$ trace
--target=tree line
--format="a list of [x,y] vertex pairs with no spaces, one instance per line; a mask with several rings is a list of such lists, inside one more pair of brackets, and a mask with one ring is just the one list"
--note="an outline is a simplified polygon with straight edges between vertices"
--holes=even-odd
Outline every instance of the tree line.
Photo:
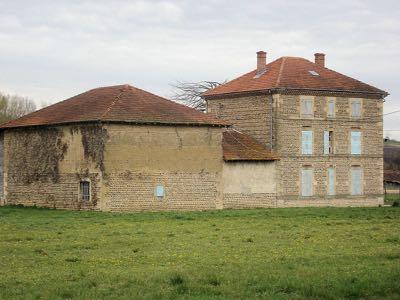
[[0,92],[0,124],[4,123],[9,121],[23,116],[36,110],[36,105],[34,101],[30,98],[24,97],[17,95],[10,95],[4,94]]

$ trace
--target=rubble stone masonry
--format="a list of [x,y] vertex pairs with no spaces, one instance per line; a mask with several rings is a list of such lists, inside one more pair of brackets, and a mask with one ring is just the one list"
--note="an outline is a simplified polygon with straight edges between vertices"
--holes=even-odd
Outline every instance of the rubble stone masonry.
[[[68,209],[81,209],[111,211],[176,210],[200,210],[222,208],[222,196],[220,187],[222,172],[222,129],[218,127],[194,126],[165,126],[102,124],[98,125],[82,124],[78,126],[37,127],[30,129],[20,129],[6,130],[4,136],[4,162],[5,204],[48,207]],[[90,200],[81,200],[79,187],[81,181],[90,181]],[[163,197],[157,197],[155,191],[157,186],[164,187]],[[62,152],[55,155],[48,150],[61,148]],[[33,155],[23,155],[27,151],[32,151]],[[88,132],[95,133],[96,136],[87,136]],[[101,131],[102,137],[97,137]]]
[[[281,158],[277,163],[277,170],[278,178],[277,185],[279,206],[302,206],[307,205],[318,206],[322,205],[345,206],[353,205],[358,206],[383,204],[383,128],[382,113],[383,101],[379,99],[362,98],[361,116],[357,118],[351,118],[350,104],[353,99],[349,97],[343,97],[295,95],[275,95],[275,129],[273,133],[276,138],[275,150]],[[313,169],[313,183],[314,197],[301,197],[301,169],[306,166]],[[363,171],[363,193],[359,196],[351,196],[351,166],[360,166]],[[301,152],[301,130],[313,130],[313,154],[304,156]],[[351,155],[351,131],[361,131],[361,155]],[[313,117],[301,117],[301,99],[313,99]],[[328,196],[328,167],[333,167],[336,173],[335,196]],[[324,154],[324,131],[333,131],[333,154]],[[327,99],[333,99],[335,103],[335,117],[327,117]]]
[[[235,128],[251,135],[276,153],[281,158],[276,163],[276,179],[277,197],[276,206],[280,207],[293,206],[367,206],[383,204],[383,120],[382,116],[383,100],[361,95],[354,96],[328,93],[324,95],[320,93],[310,93],[310,95],[289,94],[259,95],[208,99],[208,112],[233,124]],[[313,197],[301,197],[301,171],[303,167],[311,168],[313,172]],[[362,180],[363,192],[360,196],[351,196],[351,166],[358,166],[362,168],[363,176]],[[313,131],[313,153],[309,155],[302,155],[302,130]],[[361,155],[351,155],[351,131],[361,131]],[[336,173],[335,196],[328,196],[328,167],[333,167]],[[333,131],[333,154],[324,154],[324,131]],[[308,117],[302,117],[301,112],[301,103],[302,99],[312,99],[313,115]],[[351,117],[351,104],[352,100],[361,101],[361,115],[358,119]],[[328,117],[328,99],[335,101],[335,113],[334,117]],[[250,200],[249,205],[254,207],[254,201]],[[244,199],[249,196],[243,195]],[[276,203],[272,202],[271,207]]]

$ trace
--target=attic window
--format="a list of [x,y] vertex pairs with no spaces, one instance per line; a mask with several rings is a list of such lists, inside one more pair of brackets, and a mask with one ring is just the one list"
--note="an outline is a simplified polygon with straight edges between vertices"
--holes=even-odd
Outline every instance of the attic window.
[[319,73],[315,72],[317,71],[311,70],[310,69],[309,73],[314,76],[319,76]]
[[268,69],[267,68],[263,68],[265,69],[261,70],[258,72],[256,74],[253,78],[255,79],[259,78],[264,74],[266,73]]

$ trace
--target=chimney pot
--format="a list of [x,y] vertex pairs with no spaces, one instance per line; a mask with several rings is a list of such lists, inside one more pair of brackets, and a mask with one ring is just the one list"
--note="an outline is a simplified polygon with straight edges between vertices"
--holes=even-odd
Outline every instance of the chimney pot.
[[257,72],[260,72],[264,70],[266,65],[266,57],[267,53],[263,51],[258,51],[257,54]]
[[315,64],[319,65],[317,66],[325,67],[325,54],[323,53],[316,53],[314,54],[315,58]]

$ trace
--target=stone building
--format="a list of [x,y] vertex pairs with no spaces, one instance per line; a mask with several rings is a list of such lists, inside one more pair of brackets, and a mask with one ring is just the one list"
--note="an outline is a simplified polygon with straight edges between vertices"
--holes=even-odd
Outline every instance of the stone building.
[[383,203],[383,135],[382,107],[386,92],[326,68],[324,54],[315,54],[315,62],[295,57],[283,57],[266,64],[266,52],[257,52],[257,69],[205,93],[208,115],[128,85],[99,88],[81,94],[0,126],[0,198],[2,204],[19,204],[71,209],[86,209],[108,211],[172,210],[198,210],[232,208],[308,206],[375,206]]
[[[242,163],[246,169],[246,161],[273,162],[276,158],[261,145],[250,137],[228,129],[226,123],[205,114],[128,85],[94,89],[0,126],[1,136],[0,150],[1,184],[0,188],[2,204],[36,206],[72,209],[84,209],[108,211],[173,210],[201,210],[223,208],[224,191],[223,176],[228,181],[230,177],[224,166],[223,156],[233,161],[233,165]],[[240,141],[227,140],[223,144],[223,135],[231,134],[239,136]],[[276,183],[270,182],[264,189],[274,196]],[[248,190],[261,183],[249,181],[246,185]],[[247,152],[248,147],[255,147],[257,154]],[[262,174],[269,170],[261,168],[257,173]],[[232,185],[227,184],[227,189],[232,189]],[[241,170],[231,170],[235,173]]]
[[260,51],[257,55],[257,69],[250,72],[205,93],[204,96],[207,101],[207,112],[215,117],[225,121],[244,134],[250,135],[280,158],[273,165],[276,187],[276,196],[273,201],[259,193],[248,193],[242,191],[241,196],[236,198],[234,207],[247,207],[250,200],[253,206],[362,206],[383,204],[383,120],[382,113],[384,98],[388,95],[386,92],[329,69],[325,67],[325,54],[317,53],[313,62],[297,57],[283,57],[266,64],[266,52]]

